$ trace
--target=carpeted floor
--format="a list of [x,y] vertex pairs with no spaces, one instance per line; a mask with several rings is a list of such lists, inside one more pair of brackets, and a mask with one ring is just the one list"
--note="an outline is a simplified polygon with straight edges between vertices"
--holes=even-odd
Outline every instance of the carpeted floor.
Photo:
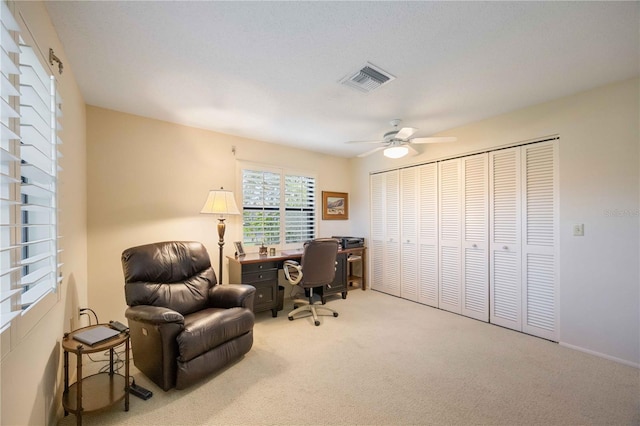
[[[566,348],[544,340],[372,291],[353,290],[346,299],[332,298],[326,303],[340,312],[339,318],[321,317],[322,326],[314,327],[310,318],[289,322],[285,314],[292,308],[289,302],[275,319],[267,312],[257,314],[254,347],[243,359],[216,375],[186,390],[163,392],[133,368],[136,382],[154,391],[154,396],[147,402],[131,396],[130,412],[124,412],[121,404],[103,412],[84,414],[85,425],[263,425],[342,424],[553,425],[640,425],[640,373],[637,369]],[[75,416],[70,415],[61,421],[61,425],[75,424]]]

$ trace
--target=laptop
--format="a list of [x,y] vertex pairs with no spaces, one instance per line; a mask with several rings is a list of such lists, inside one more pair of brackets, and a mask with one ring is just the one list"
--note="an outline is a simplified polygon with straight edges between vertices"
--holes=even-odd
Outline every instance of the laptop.
[[99,326],[88,330],[78,333],[73,336],[73,339],[91,346],[101,343],[112,338],[116,337],[120,332],[116,330],[106,326]]

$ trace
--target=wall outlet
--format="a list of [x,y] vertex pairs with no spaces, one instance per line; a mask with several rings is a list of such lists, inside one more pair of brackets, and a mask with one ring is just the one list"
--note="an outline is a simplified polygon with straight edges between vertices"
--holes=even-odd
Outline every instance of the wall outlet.
[[574,224],[573,227],[573,236],[584,236],[584,224]]

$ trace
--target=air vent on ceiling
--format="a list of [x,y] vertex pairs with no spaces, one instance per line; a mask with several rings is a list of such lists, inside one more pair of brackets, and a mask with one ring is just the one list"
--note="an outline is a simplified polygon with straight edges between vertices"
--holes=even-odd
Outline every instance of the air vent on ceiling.
[[365,93],[368,93],[395,79],[395,77],[389,73],[372,64],[367,62],[363,67],[356,72],[349,74],[340,81],[340,83]]

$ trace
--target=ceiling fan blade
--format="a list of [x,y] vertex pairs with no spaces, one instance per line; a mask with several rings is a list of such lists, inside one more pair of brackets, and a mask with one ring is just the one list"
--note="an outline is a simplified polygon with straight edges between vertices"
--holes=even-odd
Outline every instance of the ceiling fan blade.
[[416,128],[404,127],[393,137],[402,140],[408,139],[410,137],[419,129]]
[[370,140],[368,141],[350,141],[344,142],[348,144],[363,143],[371,143],[369,144],[378,143],[382,143],[386,141],[380,140]]
[[374,149],[361,154],[357,155],[357,157],[365,157],[370,155],[376,152],[386,148],[386,146],[382,146],[380,147],[374,148]]
[[411,155],[418,155],[419,153],[418,151],[409,144],[404,145],[409,149],[410,156]]
[[457,138],[455,137],[424,137],[422,138],[417,138],[411,139],[411,143],[419,144],[432,143],[457,142]]

